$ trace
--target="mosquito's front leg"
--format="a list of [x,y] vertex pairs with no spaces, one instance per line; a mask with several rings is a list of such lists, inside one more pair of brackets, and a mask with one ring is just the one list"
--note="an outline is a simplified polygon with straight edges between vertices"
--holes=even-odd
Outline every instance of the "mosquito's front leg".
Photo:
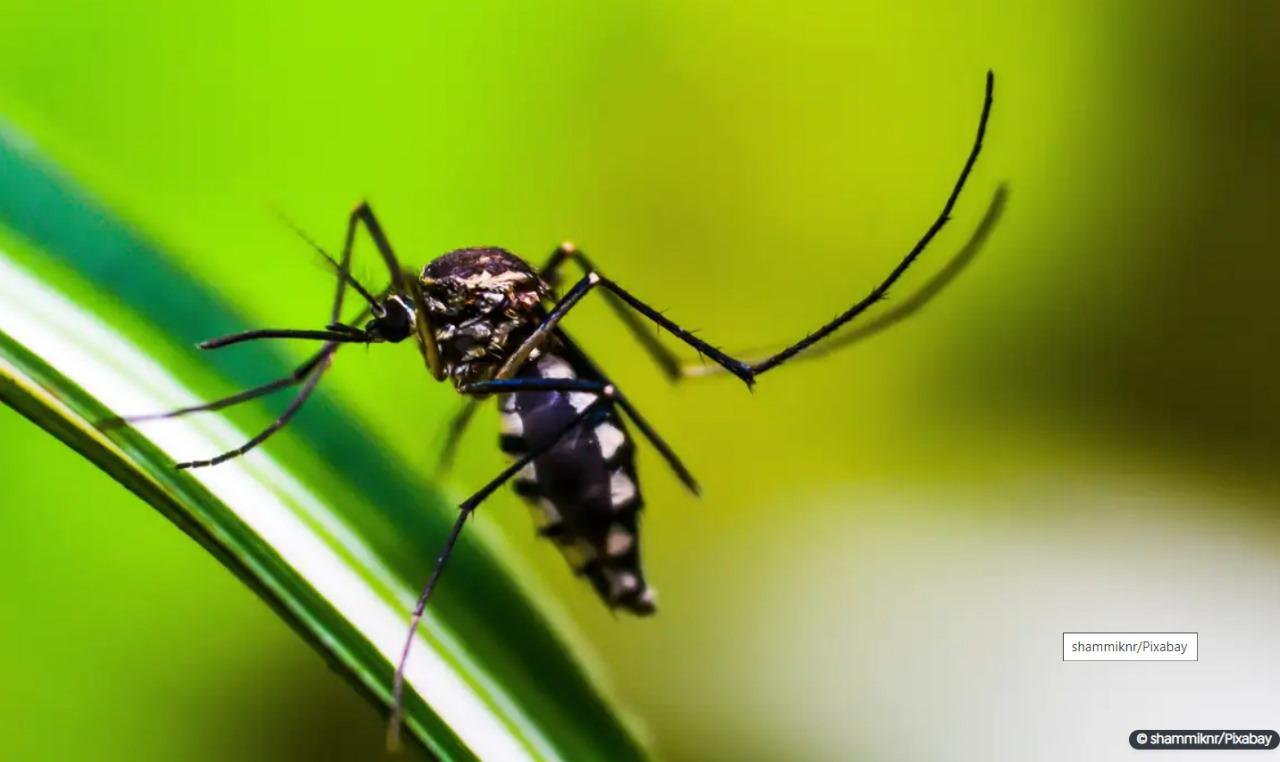
[[[952,283],[974,260],[1002,215],[1008,196],[1008,188],[1002,184],[995,192],[985,214],[965,244],[949,262],[907,298],[894,303],[892,307],[880,313],[872,320],[855,325],[823,344],[801,353],[796,360],[811,360],[823,357],[875,336],[919,312]],[[705,377],[724,373],[723,369],[716,365],[686,364],[679,369],[683,378]],[[753,350],[748,364],[758,366],[779,350]]]
[[410,273],[408,277],[401,267],[382,226],[368,203],[362,200],[351,212],[344,241],[343,257],[345,261],[349,260],[357,226],[363,225],[377,248],[388,270],[394,293],[409,296],[417,307],[413,321],[419,347],[429,372],[437,380],[444,380],[445,373],[434,334],[427,320],[427,313],[419,279]]
[[216,349],[246,341],[270,338],[289,338],[327,341],[322,349],[286,376],[248,390],[207,403],[159,413],[108,419],[98,424],[102,428],[111,428],[130,423],[178,417],[193,413],[217,410],[251,400],[288,387],[303,384],[302,388],[281,416],[264,430],[240,447],[206,460],[178,463],[177,468],[193,468],[215,465],[243,454],[259,445],[288,423],[309,397],[324,372],[330,367],[334,355],[341,344],[368,342],[363,332],[350,326],[339,323],[346,286],[353,286],[370,305],[356,318],[361,319],[378,306],[376,301],[350,274],[351,246],[345,247],[340,261],[335,261],[317,244],[289,222],[292,228],[337,271],[337,285],[330,312],[330,322],[326,330],[292,329],[251,330],[213,338],[200,343],[200,349]]
[[116,428],[126,423],[130,424],[178,417],[194,413],[214,411],[260,397],[281,389],[296,385],[304,381],[318,365],[332,355],[337,348],[337,344],[328,344],[317,353],[303,363],[289,375],[256,387],[210,402],[160,413],[144,414],[106,419],[98,424],[98,428],[105,429]]
[[303,405],[315,389],[319,381],[332,362],[332,351],[329,351],[314,368],[307,373],[302,387],[283,413],[262,431],[239,447],[206,460],[182,462],[175,465],[179,470],[212,466],[243,455],[259,445],[287,424]]

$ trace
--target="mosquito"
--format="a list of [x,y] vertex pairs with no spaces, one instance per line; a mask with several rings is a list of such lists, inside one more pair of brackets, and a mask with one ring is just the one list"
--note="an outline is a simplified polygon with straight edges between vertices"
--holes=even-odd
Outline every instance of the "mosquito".
[[[939,216],[895,268],[862,299],[792,345],[756,360],[737,359],[691,333],[603,274],[583,252],[568,242],[559,246],[540,269],[501,247],[460,248],[433,259],[419,273],[404,269],[372,208],[364,201],[350,213],[340,257],[335,259],[311,239],[305,239],[336,271],[338,283],[328,322],[323,329],[258,329],[214,338],[197,345],[206,351],[264,338],[322,341],[321,348],[288,376],[216,401],[157,414],[115,419],[115,425],[221,409],[289,387],[299,387],[295,397],[275,421],[241,446],[208,459],[177,463],[179,469],[210,467],[245,454],[287,425],[308,399],[343,345],[397,343],[413,339],[433,379],[450,382],[468,401],[449,426],[445,458],[449,457],[480,401],[496,397],[501,421],[500,447],[513,462],[458,506],[458,513],[413,611],[394,675],[387,743],[396,747],[402,715],[405,664],[426,607],[467,520],[483,501],[507,481],[529,503],[539,532],[564,554],[574,573],[586,579],[607,606],[641,616],[656,612],[656,595],[642,571],[637,523],[642,504],[635,464],[635,442],[630,425],[655,448],[685,487],[697,495],[699,485],[680,459],[619,388],[569,336],[560,323],[588,295],[597,291],[661,369],[671,380],[726,371],[751,388],[759,376],[805,352],[881,301],[947,222],[981,150],[993,102],[994,76],[989,71],[975,141]],[[372,293],[351,274],[352,245],[363,227],[384,262],[391,284],[382,292]],[[687,366],[648,329],[646,319],[715,364]],[[928,285],[912,301],[862,327],[854,338],[862,338],[891,324],[932,296]],[[365,303],[355,320],[341,321],[347,289],[353,290]],[[563,268],[571,263],[584,273],[561,297],[557,288]]]

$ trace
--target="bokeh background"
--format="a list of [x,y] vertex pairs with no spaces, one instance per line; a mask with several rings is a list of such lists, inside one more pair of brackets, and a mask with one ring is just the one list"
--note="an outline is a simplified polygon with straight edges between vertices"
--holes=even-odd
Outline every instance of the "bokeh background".
[[[270,212],[277,207],[332,246],[355,199],[372,199],[404,259],[421,262],[457,245],[498,244],[537,258],[572,237],[616,279],[730,349],[791,340],[859,297],[902,255],[936,213],[969,146],[987,67],[998,72],[997,102],[986,151],[953,220],[900,292],[920,284],[965,243],[1002,181],[1011,188],[1006,213],[971,267],[921,315],[847,352],[766,375],[753,395],[725,378],[670,388],[599,304],[575,314],[572,327],[682,453],[706,487],[694,500],[647,455],[646,564],[663,597],[661,616],[642,622],[610,616],[529,528],[525,510],[505,492],[483,510],[588,635],[621,700],[645,722],[659,756],[672,759],[1111,759],[1130,754],[1125,738],[1136,727],[1274,727],[1280,723],[1279,492],[1280,261],[1275,241],[1280,163],[1280,6],[1263,3],[517,3],[395,4],[74,2],[6,3],[0,38],[0,109],[256,323],[309,325],[325,313],[331,279]],[[368,759],[380,750],[381,718],[252,594],[154,512],[17,415],[0,409],[5,505],[0,514],[0,759]],[[452,392],[427,384],[411,348],[344,356],[325,383],[420,469],[432,468]],[[1199,630],[1202,660],[1193,664],[1061,663],[1062,630]],[[448,488],[460,496],[501,466],[488,411],[467,439]]]

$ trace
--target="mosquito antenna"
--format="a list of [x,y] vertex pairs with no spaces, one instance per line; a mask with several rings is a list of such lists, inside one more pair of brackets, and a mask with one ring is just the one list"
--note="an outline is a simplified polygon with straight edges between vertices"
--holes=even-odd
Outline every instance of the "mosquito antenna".
[[318,243],[281,211],[276,210],[277,218],[307,244],[331,266],[341,279],[349,283],[370,306],[375,314],[380,314],[383,310],[381,305],[377,300],[357,279],[334,258]]

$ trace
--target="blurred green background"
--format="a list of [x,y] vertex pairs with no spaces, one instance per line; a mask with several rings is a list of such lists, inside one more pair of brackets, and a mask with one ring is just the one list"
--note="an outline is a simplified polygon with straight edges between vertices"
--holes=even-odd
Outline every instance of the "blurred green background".
[[[728,349],[793,340],[867,291],[931,222],[969,147],[987,67],[998,72],[997,101],[987,147],[952,222],[907,281],[918,285],[964,243],[1003,180],[1012,188],[1005,216],[972,267],[922,315],[853,350],[767,375],[752,395],[725,378],[669,388],[600,305],[587,305],[569,324],[685,457],[706,488],[695,501],[646,454],[645,554],[663,609],[649,622],[612,617],[531,531],[525,509],[505,491],[479,517],[500,528],[595,644],[618,695],[646,723],[659,756],[675,759],[996,758],[1104,759],[1125,754],[1134,727],[1273,727],[1280,722],[1280,657],[1268,652],[1275,633],[1280,435],[1280,262],[1274,241],[1280,171],[1280,5],[1257,3],[471,3],[446,9],[419,3],[340,5],[232,2],[200,5],[122,2],[7,3],[0,39],[0,110],[110,204],[181,256],[180,264],[261,325],[312,325],[324,317],[332,278],[270,213],[276,207],[335,247],[349,206],[368,196],[404,259],[419,263],[458,245],[498,244],[536,259],[571,237],[618,281]],[[154,512],[14,413],[0,409],[6,504],[0,516],[1,759],[368,759],[380,750],[380,717],[238,582]],[[419,469],[433,468],[442,422],[457,402],[449,388],[429,385],[414,351],[404,347],[344,355],[325,382]],[[1198,664],[1061,664],[1062,630],[1200,630]],[[448,487],[459,497],[501,467],[488,410],[467,440]],[[379,266],[369,258],[356,271],[373,281]]]

